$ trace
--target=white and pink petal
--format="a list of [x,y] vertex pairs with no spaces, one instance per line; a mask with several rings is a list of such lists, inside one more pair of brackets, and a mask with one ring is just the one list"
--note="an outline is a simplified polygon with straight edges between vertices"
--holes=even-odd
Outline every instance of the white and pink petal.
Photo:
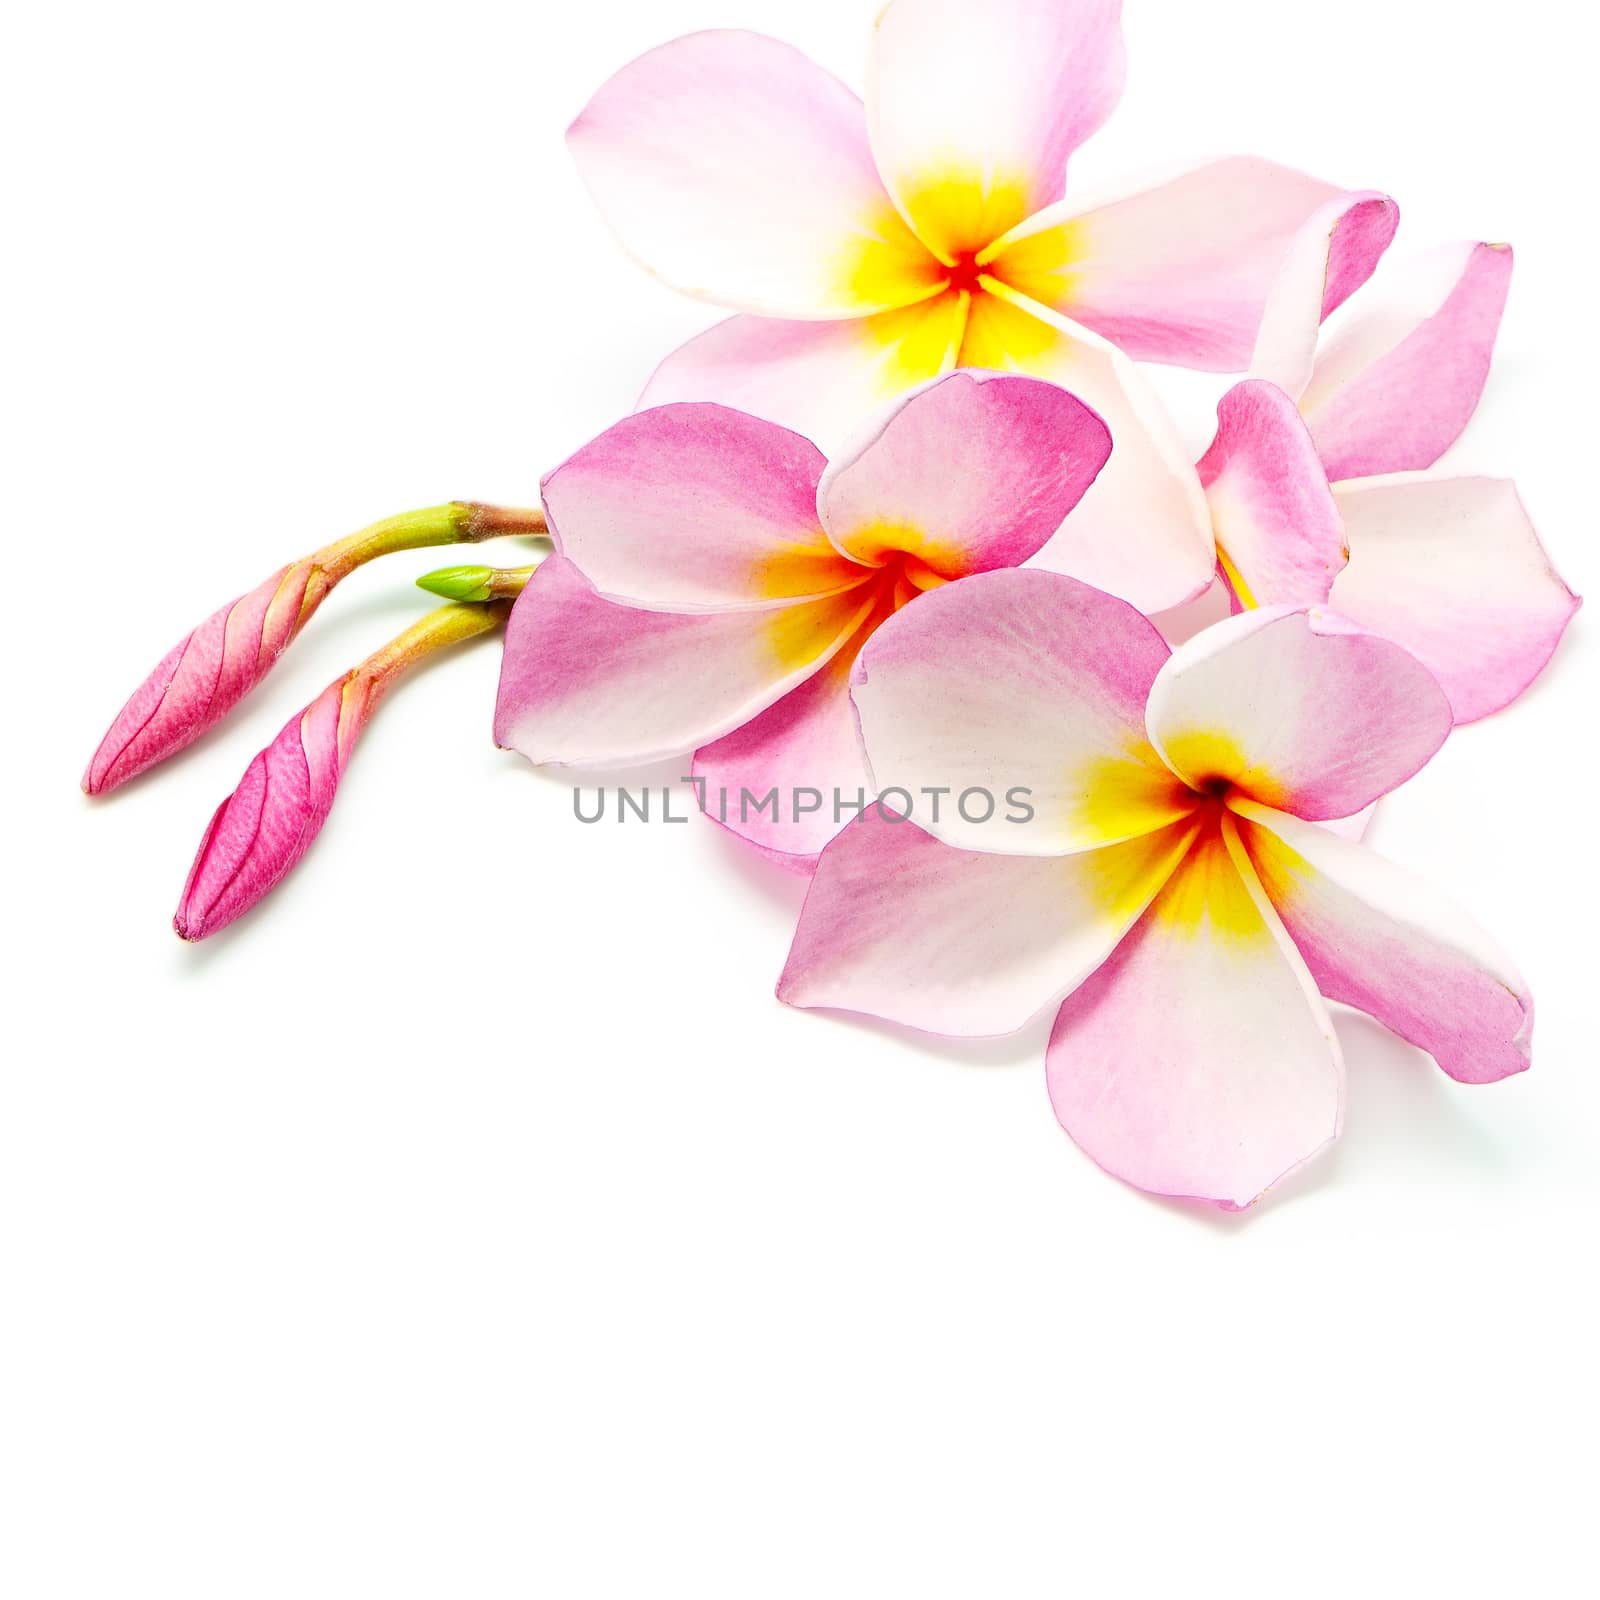
[[1453,725],[1449,702],[1429,671],[1402,647],[1320,607],[1280,606],[1245,612],[1208,628],[1175,651],[1152,686],[1146,715],[1149,737],[1176,774],[1202,793],[1232,789],[1312,821],[1349,817],[1413,775],[1439,748]]
[[1152,624],[1124,602],[1059,574],[1024,569],[977,576],[921,596],[877,630],[856,663],[852,689],[870,769],[879,790],[899,789],[918,799],[914,816],[928,831],[953,846],[1009,854],[1071,853],[1150,833],[1192,812],[1196,798],[1169,772],[1146,738],[1143,723],[1146,698],[1170,652]]
[[[1230,157],[1189,171],[1158,186],[1088,209],[1070,198],[1030,218],[983,255],[989,271],[1026,295],[1093,329],[1135,358],[1216,371],[1241,370],[1249,363],[1268,300],[1291,245],[1308,219],[1342,195],[1338,188],[1292,169],[1253,157]],[[1321,309],[1324,316],[1369,276],[1399,221],[1391,202],[1363,196],[1363,204],[1347,207],[1334,224],[1330,250],[1337,269],[1327,278]]]
[[1448,695],[1456,722],[1469,722],[1510,704],[1545,667],[1580,603],[1554,568],[1511,481],[1482,477],[1439,477],[1419,473],[1360,479],[1335,485],[1334,492],[1350,544],[1351,561],[1334,583],[1330,604],[1356,622],[1397,641],[1426,665]]
[[1063,193],[1068,156],[1105,121],[1120,97],[1126,70],[1118,0],[892,0],[876,23],[869,66],[868,108],[873,155],[891,193],[918,235],[950,264],[979,249]]
[[620,767],[666,758],[719,738],[759,713],[817,670],[851,638],[871,605],[862,591],[768,607],[683,614],[631,607],[602,597],[572,562],[558,555],[546,559],[516,602],[508,626],[495,718],[495,741],[538,764]]
[[1324,602],[1348,555],[1340,515],[1307,428],[1289,395],[1272,383],[1250,378],[1233,387],[1219,403],[1217,435],[1196,469],[1208,500],[1223,578],[1239,607]]
[[1337,1039],[1316,985],[1263,893],[1227,819],[1213,819],[1144,915],[1108,958],[1061,1006],[1047,1051],[1047,1080],[1053,1108],[1070,1137],[1106,1171],[1154,1194],[1209,1200],[1234,1209],[1245,1207],[1328,1145],[1341,1130],[1344,1072]]
[[1532,996],[1511,961],[1457,904],[1359,844],[1269,808],[1239,800],[1242,842],[1269,898],[1325,997],[1360,1009],[1431,1055],[1448,1075],[1468,1084],[1493,1082],[1528,1068],[1533,1020]]
[[777,993],[787,1004],[860,1013],[951,1036],[980,1037],[1013,1032],[1068,993],[1102,962],[1172,872],[1193,830],[1181,824],[1141,839],[1073,856],[1035,857],[968,852],[947,846],[905,818],[872,807],[822,851]]
[[1434,463],[1462,432],[1476,407],[1486,380],[1512,273],[1513,255],[1508,245],[1477,242],[1451,245],[1406,263],[1401,271],[1374,287],[1374,310],[1364,303],[1325,341],[1299,403],[1332,480],[1424,469]]
[[1055,384],[1022,375],[958,370],[912,391],[865,427],[851,447],[828,464],[817,497],[823,527],[836,547],[853,561],[876,567],[906,556],[938,578],[952,579],[1025,562],[1045,545],[1090,487],[1111,453],[1110,431],[1087,405]]
[[1175,606],[1203,592],[1214,579],[1215,557],[1209,513],[1191,457],[1158,396],[1130,359],[1098,336],[990,279],[990,291],[973,298],[961,351],[961,365],[1028,373],[1062,385],[1094,410],[1111,430],[1112,457],[1054,538],[1033,559],[1032,565],[1076,577],[1149,613]]
[[542,494],[557,550],[578,566],[602,595],[650,608],[713,610],[835,592],[860,580],[861,570],[841,558],[819,527],[815,493],[826,462],[811,442],[774,424],[716,404],[674,404],[635,414],[609,428],[545,477]]
[[646,53],[608,79],[568,130],[568,143],[583,179],[623,246],[651,271],[682,292],[741,310],[786,317],[849,317],[906,304],[936,291],[945,279],[936,260],[912,235],[883,188],[868,145],[864,107],[855,94],[793,47],[751,31],[714,30],[687,35]]

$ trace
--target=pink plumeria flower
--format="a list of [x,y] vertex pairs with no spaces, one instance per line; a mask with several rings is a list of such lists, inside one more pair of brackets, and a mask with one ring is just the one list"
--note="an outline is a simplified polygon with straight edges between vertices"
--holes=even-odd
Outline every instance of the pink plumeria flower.
[[[1119,0],[892,0],[873,31],[865,102],[790,45],[740,30],[696,33],[649,52],[609,79],[574,123],[567,137],[583,178],[626,249],[675,288],[741,312],[670,355],[652,378],[640,405],[712,399],[785,424],[833,449],[862,418],[905,389],[958,366],[1025,372],[1058,381],[1096,409],[1111,428],[1117,453],[1080,511],[1080,529],[1106,566],[1077,573],[1149,610],[1174,605],[1208,584],[1212,570],[1205,514],[1179,440],[1129,356],[1214,370],[1245,368],[1266,296],[1294,231],[1338,188],[1263,160],[1230,157],[1100,205],[1063,197],[1068,158],[1115,108],[1125,77]],[[1346,211],[1322,309],[1331,310],[1368,276],[1398,222],[1393,202],[1371,193]],[[1133,573],[1115,555],[1128,531],[1154,525],[1175,542],[1171,560]]]
[[[546,477],[542,493],[557,554],[543,564],[518,602],[508,632],[495,723],[496,741],[538,763],[620,768],[695,750],[693,769],[706,797],[732,795],[706,808],[764,849],[807,863],[844,821],[835,802],[868,786],[848,697],[850,665],[877,625],[925,591],[991,568],[1018,565],[1036,555],[1091,485],[1111,451],[1107,428],[1087,406],[1053,384],[1021,376],[960,372],[905,395],[829,465],[810,442],[772,423],[712,404],[680,404],[639,413],[607,431]],[[1123,551],[1130,565],[1160,560],[1159,529],[1149,541],[1130,536]],[[777,816],[742,803],[743,790],[759,797],[778,790]]]
[[[1397,645],[1316,607],[1266,607],[1223,621],[1172,653],[1153,626],[1127,605],[1061,575],[995,572],[931,595],[882,627],[857,660],[852,687],[871,768],[880,785],[906,796],[853,822],[822,852],[778,992],[791,1005],[845,1009],[959,1037],[1003,1034],[1056,1009],[1046,1060],[1050,1098],[1067,1133],[1108,1171],[1148,1191],[1242,1207],[1326,1146],[1340,1130],[1345,1074],[1325,999],[1357,1006],[1424,1050],[1459,1082],[1490,1083],[1528,1066],[1532,1003],[1512,965],[1457,907],[1322,823],[1357,813],[1421,768],[1452,728],[1448,701],[1424,667]],[[971,798],[1028,789],[1033,820],[1015,825]],[[941,789],[956,797],[933,816],[924,795]]]
[[92,757],[80,785],[90,796],[108,792],[181,750],[220,721],[261,682],[336,585],[365,562],[396,551],[483,540],[510,534],[537,535],[545,531],[541,513],[467,502],[453,502],[387,518],[280,569],[248,593],[218,609],[167,653],[123,706]]
[[[399,674],[437,650],[492,630],[506,620],[509,599],[484,603],[439,607],[334,683],[284,727],[270,746],[254,758],[237,788],[217,810],[197,852],[174,917],[174,928],[184,940],[196,941],[220,931],[260,901],[300,860],[323,827],[355,745],[382,696]],[[507,591],[487,582],[485,592],[517,593],[526,575],[517,571],[497,575],[511,582]]]
[[1400,643],[1427,665],[1446,691],[1458,723],[1480,718],[1515,699],[1547,663],[1579,602],[1551,564],[1511,481],[1427,472],[1465,427],[1482,393],[1513,266],[1510,247],[1485,243],[1452,245],[1411,262],[1375,306],[1359,305],[1322,351],[1317,351],[1320,298],[1338,242],[1344,202],[1334,201],[1296,237],[1266,311],[1250,377],[1222,398],[1216,439],[1199,464],[1222,571],[1236,606],[1325,602],[1355,621]]

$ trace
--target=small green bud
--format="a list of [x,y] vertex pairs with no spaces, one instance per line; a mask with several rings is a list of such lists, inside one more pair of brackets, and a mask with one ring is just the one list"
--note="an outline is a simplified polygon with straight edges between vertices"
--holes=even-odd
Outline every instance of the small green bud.
[[435,570],[419,578],[416,583],[420,588],[449,600],[460,602],[477,602],[491,599],[495,569],[485,565],[463,565]]

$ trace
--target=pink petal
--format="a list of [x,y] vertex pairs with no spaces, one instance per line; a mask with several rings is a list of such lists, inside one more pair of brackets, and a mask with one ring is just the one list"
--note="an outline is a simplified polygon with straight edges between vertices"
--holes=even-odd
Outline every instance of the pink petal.
[[831,453],[846,444],[864,419],[912,387],[955,367],[966,318],[966,296],[947,294],[902,310],[847,321],[803,322],[744,316],[729,318],[683,345],[660,364],[640,399],[641,408],[679,401],[714,400],[792,428]]
[[1312,820],[1347,818],[1415,773],[1440,746],[1452,727],[1449,703],[1428,670],[1400,647],[1328,611],[1309,607],[1278,607],[1246,612],[1208,628],[1177,650],[1154,682],[1146,714],[1151,739],[1175,772],[1201,791],[1233,785],[1250,797]]
[[[1072,198],[1049,208],[1020,226],[988,260],[989,270],[1019,291],[1092,328],[1136,358],[1220,371],[1239,370],[1249,361],[1269,295],[1297,232],[1318,209],[1341,194],[1337,188],[1291,169],[1252,157],[1232,157],[1198,168],[1160,186],[1086,211]],[[1368,210],[1347,211],[1335,247],[1337,271],[1326,284],[1324,315],[1370,275],[1398,220],[1392,209],[1381,223]]]
[[872,163],[861,101],[842,84],[794,48],[756,33],[728,30],[693,33],[644,54],[606,82],[570,128],[567,139],[580,173],[625,248],[674,287],[703,299],[769,315],[807,317],[856,315],[913,301],[937,290],[946,275],[897,214]]
[[692,772],[701,785],[702,802],[708,814],[773,859],[796,870],[811,870],[820,851],[874,795],[849,694],[850,673],[860,647],[875,626],[879,612],[867,618],[853,639],[819,670],[740,728],[695,752]]
[[[1144,706],[1169,651],[1153,625],[1124,603],[1063,575],[1027,570],[986,574],[925,594],[878,629],[857,661],[852,689],[871,771],[880,790],[899,789],[916,800],[910,813],[921,827],[954,846],[1001,853],[1047,854],[1075,852],[1150,832],[1192,812],[1196,798],[1169,773],[1144,735]],[[944,795],[934,815],[935,790]]]
[[1454,244],[1411,263],[1393,279],[1377,310],[1360,309],[1327,340],[1299,402],[1332,480],[1427,468],[1454,442],[1472,415],[1483,389],[1511,277],[1513,257],[1508,245]]
[[971,1038],[1015,1031],[1074,987],[1105,958],[1170,873],[1192,831],[1180,824],[1142,839],[1072,856],[1036,857],[967,852],[946,846],[906,819],[893,820],[874,807],[848,826],[821,854],[777,993],[787,1004],[864,1013],[934,1032]]
[[1343,1065],[1334,1030],[1311,977],[1264,895],[1226,820],[1213,822],[1140,921],[1101,967],[1063,1003],[1046,1054],[1051,1102],[1065,1130],[1100,1166],[1128,1182],[1154,1193],[1211,1200],[1232,1208],[1244,1207],[1335,1139],[1342,1119]]
[[576,564],[602,595],[648,607],[688,611],[733,608],[836,591],[859,581],[863,573],[836,553],[819,526],[815,493],[825,463],[813,444],[778,426],[717,404],[675,404],[633,415],[607,430],[546,477],[542,492],[557,549]]
[[1324,996],[1361,1009],[1434,1057],[1446,1073],[1464,1083],[1488,1083],[1527,1069],[1533,1020],[1532,998],[1511,962],[1456,904],[1361,846],[1268,808],[1236,801],[1244,844],[1268,895]]
[[1001,287],[974,297],[960,355],[963,366],[1021,371],[1054,381],[1092,407],[1112,432],[1112,457],[1054,539],[1034,559],[1034,565],[1073,576],[1126,600],[1147,613],[1175,606],[1204,591],[1212,581],[1216,567],[1209,515],[1191,457],[1155,392],[1130,360],[1093,333]]
[[898,205],[923,240],[950,261],[980,249],[1063,191],[1068,156],[1102,124],[1120,97],[1126,71],[1117,0],[895,0],[878,18],[870,63],[868,97],[872,147],[878,167]]
[[1399,475],[1340,483],[1334,490],[1350,542],[1351,562],[1333,585],[1331,605],[1357,622],[1400,643],[1429,668],[1448,696],[1457,722],[1470,722],[1512,702],[1544,668],[1580,602],[1552,567],[1511,481],[1479,477],[1437,478],[1425,475]]
[[1398,207],[1385,196],[1369,191],[1341,194],[1324,203],[1294,235],[1265,304],[1250,364],[1250,376],[1271,381],[1298,401],[1312,374],[1320,327],[1325,317],[1371,274],[1373,262],[1389,245],[1398,225]]
[[342,768],[364,718],[363,688],[352,687],[353,698],[346,695],[347,679],[341,678],[284,728],[270,746],[254,759],[234,793],[217,810],[193,863],[173,924],[185,940],[198,940],[220,930],[258,902],[299,861],[322,827],[334,798]]
[[1218,434],[1197,469],[1208,499],[1223,577],[1239,603],[1245,606],[1326,602],[1335,575],[1344,567],[1347,553],[1341,520],[1308,430],[1289,396],[1272,383],[1251,379],[1234,386],[1218,405]]
[[568,558],[553,555],[542,564],[514,606],[508,627],[495,719],[495,741],[537,763],[613,766],[642,763],[692,749],[740,726],[808,677],[851,637],[870,605],[870,596],[860,589],[828,598],[750,609],[682,614],[634,608],[602,598]]
[[1038,552],[1080,500],[1110,456],[1112,440],[1104,424],[1086,405],[1054,384],[1027,377],[962,371],[931,381],[866,426],[852,450],[834,459],[824,474],[818,496],[823,526],[835,546],[852,560],[879,567],[904,551],[946,580],[1023,563]]

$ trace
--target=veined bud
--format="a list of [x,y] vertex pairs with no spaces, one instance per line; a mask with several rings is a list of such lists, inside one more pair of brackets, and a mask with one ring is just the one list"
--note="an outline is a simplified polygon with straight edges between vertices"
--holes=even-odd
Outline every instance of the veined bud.
[[509,534],[542,534],[546,528],[542,513],[456,502],[388,519],[277,571],[256,588],[217,611],[172,649],[128,700],[101,741],[81,781],[90,796],[107,792],[180,750],[222,719],[262,680],[338,581],[371,558],[398,550],[482,540]]
[[445,606],[433,612],[325,690],[281,731],[270,746],[254,758],[237,788],[215,813],[192,866],[173,922],[176,930],[185,940],[199,940],[228,925],[268,893],[299,861],[322,827],[332,805],[342,773],[362,731],[386,688],[399,673],[432,651],[494,629],[509,613],[509,601]]

